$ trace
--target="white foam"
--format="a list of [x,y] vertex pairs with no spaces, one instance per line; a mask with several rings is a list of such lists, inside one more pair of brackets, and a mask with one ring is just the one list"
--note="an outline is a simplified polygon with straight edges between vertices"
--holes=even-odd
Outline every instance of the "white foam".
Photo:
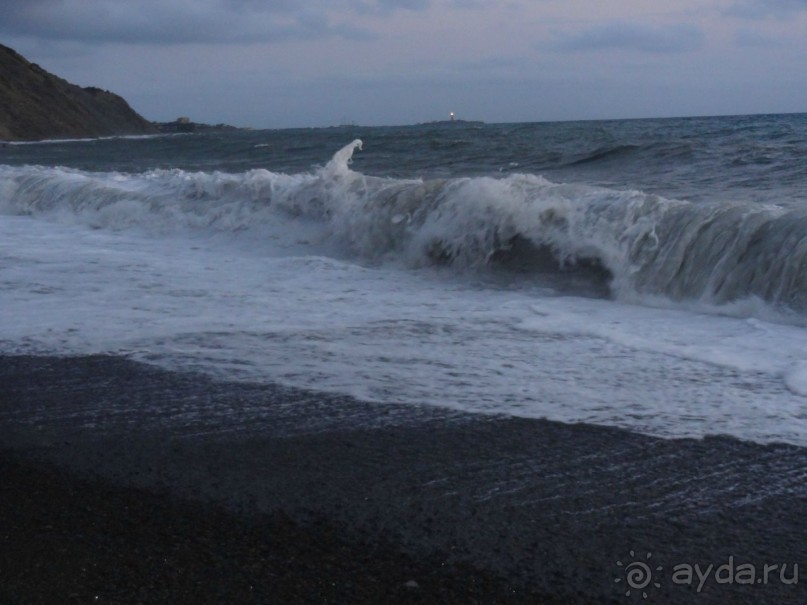
[[196,369],[229,379],[267,381],[349,394],[374,401],[440,405],[481,413],[496,413],[613,425],[672,438],[722,433],[764,442],[784,441],[806,445],[807,327],[770,321],[764,303],[752,300],[721,308],[701,302],[663,302],[635,293],[621,302],[561,296],[521,275],[487,282],[483,275],[423,266],[436,241],[462,266],[482,265],[501,242],[516,233],[553,244],[560,258],[595,255],[628,284],[639,260],[658,243],[657,215],[684,204],[641,194],[553,183],[534,175],[429,181],[372,178],[349,170],[348,163],[361,141],[353,141],[320,171],[290,176],[257,169],[241,174],[156,170],[140,174],[94,173],[58,168],[0,166],[0,307],[10,320],[0,324],[0,352],[79,353],[123,353],[168,367]]
[[422,181],[371,177],[350,170],[349,163],[363,142],[356,140],[335,153],[328,165],[311,173],[289,175],[254,169],[241,174],[155,170],[140,174],[91,173],[61,168],[0,167],[0,179],[7,184],[0,193],[0,212],[35,215],[64,223],[81,223],[102,229],[141,229],[157,234],[186,229],[231,232],[270,230],[279,220],[302,219],[321,223],[336,246],[365,261],[394,260],[414,267],[443,261],[461,268],[479,268],[504,254],[520,241],[527,244],[517,254],[553,256],[555,264],[566,268],[579,262],[612,274],[611,289],[619,300],[632,301],[659,294],[677,300],[728,303],[755,297],[804,312],[805,294],[800,272],[807,255],[807,241],[802,238],[802,228],[807,225],[807,213],[771,206],[732,204],[693,204],[632,191],[619,191],[581,185],[552,183],[537,175],[513,174],[501,179],[485,177]]
[[81,143],[109,140],[131,140],[148,139],[172,136],[177,136],[182,133],[171,133],[169,134],[152,134],[130,135],[120,135],[96,137],[73,138],[51,139],[44,139],[32,141],[0,141],[6,145],[19,146],[49,145],[56,144]]
[[539,288],[491,286],[439,270],[407,270],[390,266],[364,267],[348,261],[310,253],[310,247],[250,238],[236,240],[200,234],[157,238],[134,232],[91,231],[80,225],[57,225],[24,217],[3,217],[0,221],[0,306],[11,319],[0,326],[0,349],[4,352],[123,353],[168,367],[196,369],[229,379],[269,381],[355,395],[373,401],[440,405],[482,413],[497,413],[614,425],[663,436],[699,436],[721,432],[759,441],[785,441],[807,445],[807,428],[802,385],[807,332],[804,328],[672,309],[657,309],[599,300],[554,296]]
[[807,360],[801,360],[793,363],[785,372],[784,377],[785,383],[792,392],[807,398]]

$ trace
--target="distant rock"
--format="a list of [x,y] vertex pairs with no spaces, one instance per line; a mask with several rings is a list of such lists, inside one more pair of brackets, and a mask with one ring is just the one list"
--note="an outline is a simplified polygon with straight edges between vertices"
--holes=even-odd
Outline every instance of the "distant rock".
[[121,96],[95,87],[82,88],[52,74],[32,63],[10,48],[0,45],[0,140],[36,140],[56,138],[91,137],[158,133],[158,128],[135,112]]
[[456,119],[452,119],[448,120],[442,120],[426,122],[417,124],[419,126],[428,126],[451,127],[456,127],[481,126],[485,124],[483,121]]
[[223,132],[239,130],[248,130],[223,123],[213,125],[204,123],[193,122],[188,117],[181,117],[172,122],[154,122],[153,125],[162,133],[190,133],[213,132]]

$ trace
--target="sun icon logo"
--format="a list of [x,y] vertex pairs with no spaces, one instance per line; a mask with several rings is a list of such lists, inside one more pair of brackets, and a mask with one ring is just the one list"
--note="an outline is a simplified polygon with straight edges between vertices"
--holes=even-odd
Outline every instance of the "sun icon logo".
[[[633,590],[640,591],[643,599],[647,599],[648,595],[645,589],[651,585],[659,589],[661,584],[653,581],[653,571],[649,563],[652,553],[647,553],[644,561],[637,561],[635,553],[632,549],[629,554],[633,560],[626,564],[621,561],[617,561],[617,566],[624,568],[624,577],[617,577],[614,582],[619,583],[625,581],[628,587],[625,596],[630,597]],[[659,565],[655,569],[655,571],[662,571],[663,567]]]

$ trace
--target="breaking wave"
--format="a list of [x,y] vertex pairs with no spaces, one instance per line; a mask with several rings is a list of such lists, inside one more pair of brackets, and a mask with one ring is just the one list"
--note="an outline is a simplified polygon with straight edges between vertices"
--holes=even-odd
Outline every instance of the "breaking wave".
[[611,296],[624,299],[642,295],[661,295],[674,300],[697,300],[720,304],[754,297],[797,312],[807,311],[807,214],[805,210],[740,202],[690,203],[635,191],[625,191],[575,184],[559,184],[531,174],[512,174],[503,178],[486,177],[410,180],[366,176],[349,168],[351,157],[363,145],[358,139],[337,152],[326,166],[310,172],[290,175],[255,169],[241,174],[154,170],[139,174],[86,172],[64,168],[0,166],[0,213],[28,215],[110,229],[137,228],[164,234],[183,229],[256,232],[280,220],[302,220],[322,225],[328,237],[362,259],[379,262],[393,260],[415,266],[438,263],[463,268],[495,267],[558,275],[585,275],[594,282],[606,283]]

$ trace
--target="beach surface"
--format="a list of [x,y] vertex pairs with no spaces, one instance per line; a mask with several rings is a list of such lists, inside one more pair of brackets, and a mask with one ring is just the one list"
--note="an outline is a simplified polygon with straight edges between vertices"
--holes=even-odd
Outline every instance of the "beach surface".
[[785,444],[757,444],[726,437],[667,440],[605,427],[459,412],[436,407],[365,403],[349,398],[270,385],[216,381],[201,374],[170,372],[114,356],[53,357],[7,356],[0,358],[0,432],[3,506],[0,557],[0,603],[300,602],[749,603],[807,603],[806,557],[807,449]]

